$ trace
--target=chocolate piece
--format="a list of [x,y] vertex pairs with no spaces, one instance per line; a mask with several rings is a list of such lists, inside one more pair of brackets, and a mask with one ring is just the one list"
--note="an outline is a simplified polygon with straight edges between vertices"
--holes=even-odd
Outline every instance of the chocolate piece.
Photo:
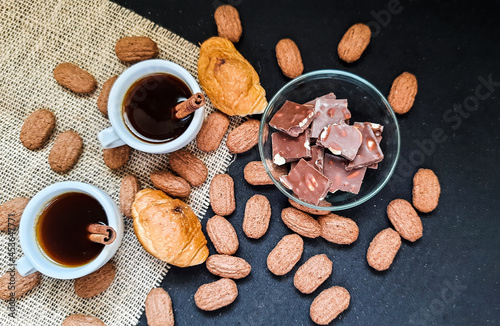
[[347,99],[341,99],[318,98],[315,103],[314,119],[311,126],[311,137],[318,138],[325,127],[327,127],[332,124],[339,124],[344,123],[351,118],[351,114],[347,107]]
[[308,129],[297,137],[293,137],[281,132],[274,132],[272,135],[272,139],[273,161],[276,165],[282,165],[286,163],[299,160],[301,158],[311,158],[311,149],[309,144],[310,130]]
[[304,104],[305,105],[309,105],[313,107],[314,109],[315,104],[318,99],[336,99],[336,95],[332,92],[330,93],[329,93],[320,97],[314,99]]
[[[324,148],[320,146],[316,145],[315,146],[311,146],[311,158],[307,159],[305,159],[306,161],[313,165],[313,167],[321,173],[323,172],[324,154]],[[298,162],[292,162],[291,165],[292,170]]]
[[310,164],[303,159],[301,159],[295,167],[291,170],[287,176],[281,176],[280,179],[284,186],[292,190],[299,199],[316,205],[325,198],[331,188],[332,183],[329,179],[319,172]]
[[362,142],[362,136],[360,131],[356,127],[342,123],[343,124],[333,124],[324,129],[317,141],[318,144],[330,150],[333,154],[342,156],[350,161],[354,159]]
[[324,175],[330,180],[332,184],[330,190],[332,193],[338,190],[350,192],[354,194],[358,194],[367,168],[365,167],[349,171],[345,169],[347,161],[343,158],[326,153],[324,160]]
[[383,160],[384,156],[375,135],[374,134],[371,125],[368,123],[355,123],[354,126],[360,130],[363,138],[362,143],[355,158],[346,166],[346,170],[348,171],[352,170],[378,163]]
[[376,123],[370,122],[355,122],[354,125],[366,124],[370,126],[372,130],[376,137],[381,139],[382,138],[381,135],[384,129],[384,126]]
[[[382,135],[381,137],[384,127],[385,126],[375,123],[369,122],[365,122],[365,124],[369,124],[370,125],[375,136],[378,144],[379,144],[379,146],[382,139]],[[376,163],[368,166],[368,168],[373,169],[378,169],[378,163]],[[354,125],[361,124],[360,122],[355,122]]]
[[313,119],[314,115],[314,110],[309,106],[303,105],[293,102],[287,100],[283,106],[276,112],[271,120],[270,119],[269,125],[274,128],[279,130],[293,137],[299,136],[311,123]]

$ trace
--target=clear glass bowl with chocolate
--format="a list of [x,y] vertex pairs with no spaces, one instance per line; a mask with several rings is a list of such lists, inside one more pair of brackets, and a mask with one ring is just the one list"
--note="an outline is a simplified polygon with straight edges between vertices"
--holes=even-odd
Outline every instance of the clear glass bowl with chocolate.
[[[400,150],[400,133],[396,117],[387,100],[372,84],[360,77],[347,72],[336,70],[320,70],[305,74],[289,82],[276,93],[269,103],[261,119],[259,139],[259,151],[266,170],[278,189],[289,198],[302,205],[315,209],[335,211],[351,208],[366,202],[381,190],[387,183],[395,170]],[[271,172],[275,164],[288,166],[289,174],[276,179]]]

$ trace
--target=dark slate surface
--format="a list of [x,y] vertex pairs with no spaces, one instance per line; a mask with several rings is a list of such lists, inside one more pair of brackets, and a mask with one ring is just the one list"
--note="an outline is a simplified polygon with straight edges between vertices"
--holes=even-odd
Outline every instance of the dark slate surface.
[[[172,268],[162,284],[174,301],[176,325],[310,325],[309,304],[321,290],[334,285],[345,286],[351,294],[351,306],[332,324],[345,325],[491,325],[500,323],[499,251],[500,205],[497,198],[500,193],[498,165],[500,158],[499,107],[500,81],[499,48],[500,28],[498,23],[499,1],[403,1],[395,7],[396,1],[301,1],[232,0],[242,18],[244,33],[237,49],[254,65],[270,98],[287,80],[280,72],[274,56],[274,46],[281,37],[293,37],[301,50],[306,72],[324,68],[342,69],[363,76],[387,95],[394,78],[407,69],[418,77],[419,90],[413,110],[399,119],[402,134],[402,149],[398,171],[388,186],[363,206],[340,213],[357,221],[360,229],[359,239],[352,246],[337,246],[322,240],[306,240],[302,263],[313,254],[326,253],[334,262],[334,274],[312,295],[301,295],[293,286],[294,270],[285,277],[275,277],[265,267],[266,256],[283,235],[290,233],[280,220],[280,210],[287,205],[285,197],[272,187],[251,187],[244,181],[242,170],[247,162],[258,159],[258,148],[239,156],[229,169],[236,183],[237,211],[229,218],[239,234],[240,248],[237,254],[252,264],[252,275],[238,282],[239,294],[235,304],[212,313],[201,312],[194,304],[193,295],[201,284],[217,280],[202,266],[184,269]],[[411,199],[411,177],[420,166],[432,168],[441,179],[442,193],[438,209],[430,214],[422,214],[425,236],[415,243],[404,242],[390,270],[379,274],[369,268],[364,257],[372,236],[390,225],[384,209],[393,198]],[[220,1],[114,0],[195,43],[217,34],[212,14]],[[249,241],[241,231],[245,201],[256,193],[265,194],[272,202],[273,214],[269,232],[259,241]],[[336,47],[346,28],[357,22],[368,22],[376,34],[360,61],[351,65],[341,62],[336,53]],[[436,142],[432,135],[443,132],[445,140]],[[203,224],[214,214],[209,210]],[[147,325],[144,315],[139,325]],[[393,8],[393,14],[388,14],[387,7]]]

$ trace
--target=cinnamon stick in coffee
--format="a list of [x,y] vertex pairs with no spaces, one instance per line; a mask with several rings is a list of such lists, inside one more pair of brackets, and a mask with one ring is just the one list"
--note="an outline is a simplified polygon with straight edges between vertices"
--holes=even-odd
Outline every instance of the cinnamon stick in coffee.
[[89,237],[92,242],[99,243],[106,245],[113,243],[116,238],[116,232],[112,227],[105,225],[97,223],[93,223],[95,224],[90,224],[87,228],[87,229],[90,233]]
[[186,117],[193,112],[202,107],[205,105],[205,99],[202,93],[197,93],[193,95],[190,98],[183,102],[176,105],[175,108],[175,117],[178,119],[182,119]]

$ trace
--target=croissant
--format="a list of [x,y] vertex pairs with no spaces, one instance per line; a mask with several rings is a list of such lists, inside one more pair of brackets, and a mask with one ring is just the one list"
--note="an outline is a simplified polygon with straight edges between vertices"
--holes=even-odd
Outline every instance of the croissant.
[[228,115],[237,115],[244,116],[250,114],[262,113],[267,105],[264,88],[260,84],[260,80],[258,74],[249,62],[237,51],[232,42],[224,38],[218,37],[212,37],[204,42],[201,46],[198,64],[198,77],[201,85],[215,107]]
[[132,207],[132,211],[134,230],[137,237],[142,246],[152,255],[172,265],[180,267],[185,267],[197,265],[203,263],[207,258],[209,253],[206,239],[201,229],[201,223],[189,206],[179,199],[173,199],[160,190],[145,189],[137,193]]

